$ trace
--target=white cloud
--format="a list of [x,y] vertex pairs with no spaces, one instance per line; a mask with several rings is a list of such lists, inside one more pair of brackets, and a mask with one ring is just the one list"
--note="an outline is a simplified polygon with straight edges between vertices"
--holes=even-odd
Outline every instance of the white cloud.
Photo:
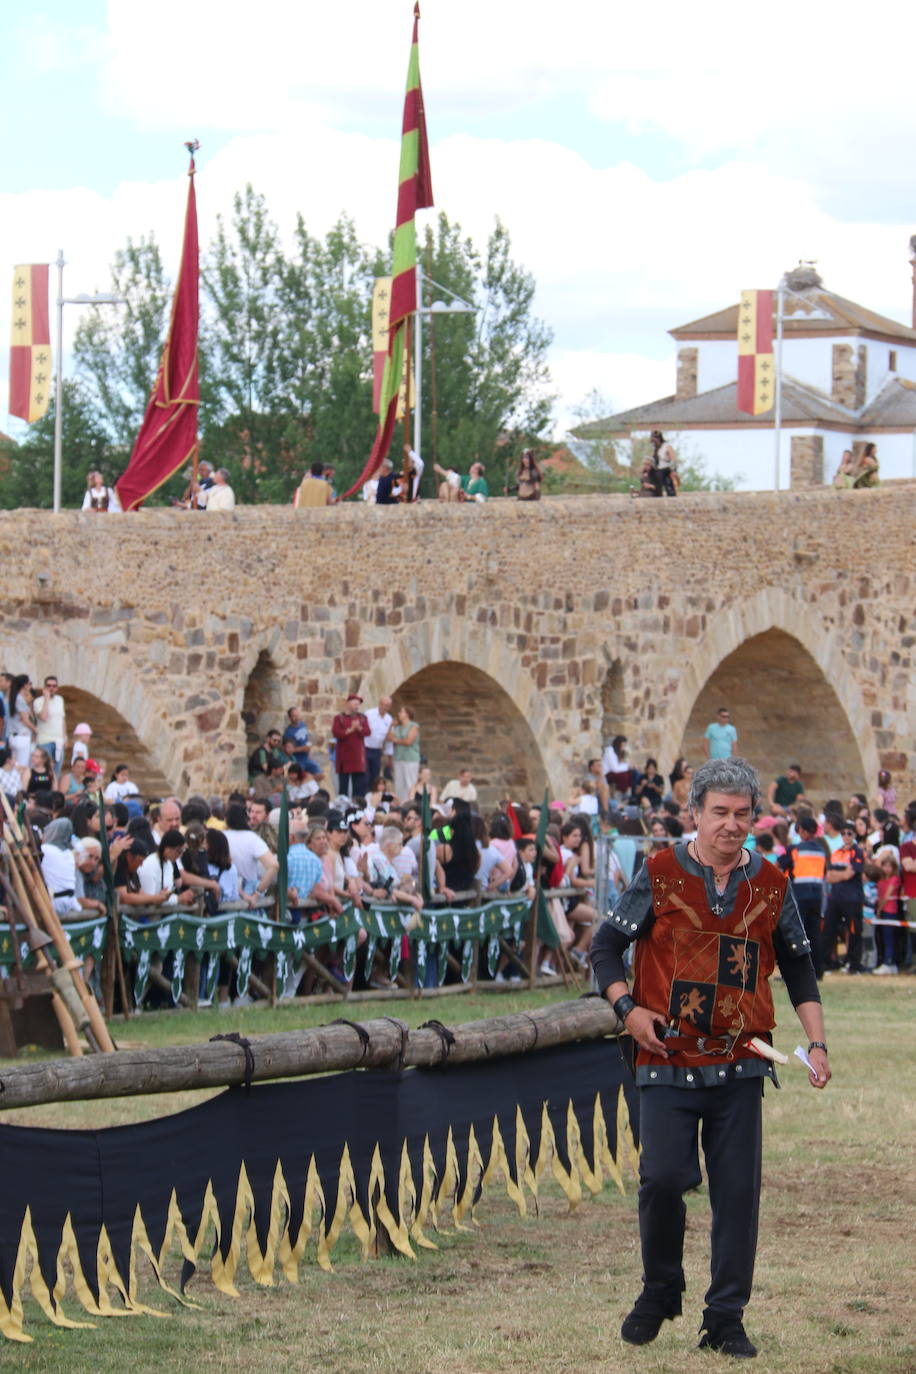
[[[662,0],[649,10],[584,3],[566,14],[544,0],[517,7],[465,0],[459,11],[442,0],[424,0],[421,39],[437,205],[482,245],[498,214],[511,231],[514,255],[537,279],[536,311],[556,332],[553,360],[559,430],[575,404],[595,385],[620,409],[671,392],[673,348],[666,329],[726,305],[744,288],[771,285],[801,257],[815,258],[829,287],[896,318],[910,321],[909,222],[898,171],[913,130],[905,43],[888,43],[887,0],[878,0],[853,36],[823,0],[799,6],[776,0],[759,30],[756,15],[719,0],[707,0],[699,12]],[[35,18],[26,23],[47,69],[85,64],[86,105],[99,100],[122,125],[202,137],[198,187],[202,242],[211,238],[217,213],[231,216],[233,194],[252,181],[287,237],[300,210],[311,232],[321,234],[346,209],[365,241],[383,245],[394,219],[400,114],[410,28],[410,6],[403,0],[353,0],[346,6],[278,0],[258,23],[241,0],[159,0],[155,25],[133,0],[110,0],[104,32]],[[0,264],[53,258],[61,245],[68,259],[66,294],[108,286],[108,263],[127,237],[154,231],[171,270],[177,265],[186,182],[177,141],[175,176],[164,182],[122,181],[109,196],[85,186],[0,196]],[[622,123],[664,136],[682,157],[676,175],[634,165],[615,154],[615,131]],[[538,111],[545,100],[560,111],[555,139],[500,137],[505,112]],[[607,166],[593,166],[574,146],[583,103],[608,123]],[[855,45],[857,70],[881,71],[880,102],[836,79]],[[463,110],[493,136],[436,136],[436,122],[456,124]],[[868,165],[848,166],[855,143],[869,150]],[[880,148],[888,125],[898,143]],[[80,111],[70,110],[75,138]],[[880,204],[867,187],[883,187]]]

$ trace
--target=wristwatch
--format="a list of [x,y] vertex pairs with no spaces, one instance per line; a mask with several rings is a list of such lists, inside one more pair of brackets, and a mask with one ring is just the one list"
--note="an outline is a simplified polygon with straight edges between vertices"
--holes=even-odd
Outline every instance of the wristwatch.
[[818,1049],[822,1051],[826,1054],[828,1053],[827,1046],[824,1042],[816,1041],[811,1041],[808,1046],[808,1054],[814,1049]]

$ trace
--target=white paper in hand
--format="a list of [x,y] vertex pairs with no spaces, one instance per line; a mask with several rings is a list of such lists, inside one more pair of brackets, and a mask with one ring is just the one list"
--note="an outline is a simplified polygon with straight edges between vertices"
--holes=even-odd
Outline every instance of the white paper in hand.
[[817,1080],[819,1076],[818,1072],[811,1062],[805,1049],[801,1045],[797,1045],[794,1052],[796,1056],[814,1076]]

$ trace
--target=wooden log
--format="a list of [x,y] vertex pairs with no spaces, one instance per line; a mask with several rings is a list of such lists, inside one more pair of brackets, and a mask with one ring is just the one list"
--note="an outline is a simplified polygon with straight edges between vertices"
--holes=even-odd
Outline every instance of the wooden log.
[[[96,1099],[228,1086],[244,1082],[245,1054],[239,1045],[222,1040],[187,1046],[124,1050],[116,1054],[15,1065],[2,1073],[2,1110],[57,1101]],[[363,1022],[369,1044],[349,1025],[330,1025],[314,1029],[249,1037],[254,1063],[253,1082],[359,1068],[427,1067],[440,1064],[444,1056],[442,1040],[434,1030],[411,1030],[404,1038],[394,1021],[384,1018]],[[620,1032],[620,1024],[604,999],[588,998],[452,1026],[454,1041],[447,1058],[451,1064],[481,1061],[577,1040],[589,1040]]]
[[[148,981],[152,983],[162,991],[173,997],[172,981],[164,975],[159,968],[151,965],[148,971]],[[178,1002],[184,1009],[191,1009],[191,1001],[183,991],[179,995]]]

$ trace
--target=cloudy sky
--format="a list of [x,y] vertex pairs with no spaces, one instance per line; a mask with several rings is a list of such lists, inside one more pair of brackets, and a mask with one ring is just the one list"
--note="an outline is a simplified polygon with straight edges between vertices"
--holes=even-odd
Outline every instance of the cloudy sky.
[[[515,255],[537,278],[537,312],[552,328],[557,435],[593,387],[617,410],[672,391],[675,353],[666,329],[729,304],[742,288],[769,286],[801,258],[815,259],[828,286],[897,319],[910,321],[908,238],[916,228],[912,165],[916,110],[911,95],[910,10],[900,1],[874,0],[865,14],[814,0],[753,8],[712,0],[632,6],[589,0],[566,6],[543,0],[424,0],[420,44],[436,204],[482,243],[498,214],[511,230]],[[127,237],[155,231],[171,270],[176,266],[186,185],[184,139],[200,138],[198,192],[202,240],[248,180],[262,193],[285,234],[301,209],[312,232],[321,233],[346,209],[367,242],[383,242],[394,217],[400,120],[412,17],[412,0],[276,0],[264,9],[236,0],[79,0],[33,0],[30,8],[3,6],[0,51],[0,104],[6,133],[0,199],[0,262],[47,261],[66,251],[66,295],[108,286],[107,264]],[[0,357],[0,427],[21,432],[6,416],[6,351]]]

